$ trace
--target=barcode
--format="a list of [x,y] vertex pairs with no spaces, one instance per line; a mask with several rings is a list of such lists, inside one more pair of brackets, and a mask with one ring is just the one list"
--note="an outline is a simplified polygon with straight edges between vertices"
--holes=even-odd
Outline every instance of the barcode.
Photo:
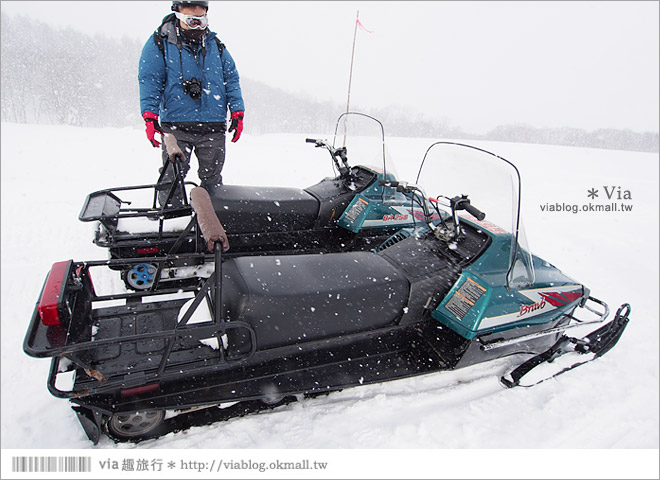
[[12,457],[12,472],[91,472],[91,457],[78,456],[74,457],[35,456],[23,456],[19,457]]

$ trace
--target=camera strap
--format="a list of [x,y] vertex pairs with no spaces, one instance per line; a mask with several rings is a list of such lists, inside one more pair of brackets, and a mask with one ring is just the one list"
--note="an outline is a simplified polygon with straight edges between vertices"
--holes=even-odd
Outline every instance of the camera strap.
[[[203,78],[204,76],[205,66],[206,48],[206,44],[205,39],[202,39],[202,46],[201,50],[202,62],[201,69],[202,79],[202,83],[204,82]],[[180,47],[177,40],[177,44],[180,61],[180,73],[179,77],[182,83],[183,81],[183,74],[182,51],[182,47]],[[199,68],[198,55],[194,50],[191,44],[191,51],[194,60]]]

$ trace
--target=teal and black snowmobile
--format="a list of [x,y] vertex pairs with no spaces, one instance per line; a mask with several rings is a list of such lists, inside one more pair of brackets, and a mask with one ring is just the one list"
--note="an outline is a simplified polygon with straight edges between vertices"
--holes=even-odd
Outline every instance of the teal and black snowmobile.
[[[383,125],[376,119],[365,114],[349,113],[340,116],[337,122],[332,143],[319,139],[306,139],[308,143],[327,149],[331,156],[336,175],[304,189],[296,188],[235,185],[223,185],[208,189],[215,210],[227,233],[231,247],[226,256],[347,252],[372,250],[402,227],[412,227],[422,211],[419,206],[411,206],[407,194],[383,187],[378,183],[384,180],[396,180],[393,164],[386,150]],[[159,288],[161,283],[178,281],[187,275],[186,269],[176,268],[200,264],[211,260],[200,234],[193,210],[186,199],[186,188],[197,186],[192,182],[184,181],[177,159],[182,153],[172,135],[165,135],[165,143],[171,161],[168,167],[174,170],[175,181],[167,186],[161,184],[165,168],[156,184],[105,189],[88,195],[79,216],[80,221],[97,222],[94,243],[109,250],[110,259],[161,257],[167,256],[172,260],[159,271],[157,262],[145,261],[122,271],[126,286],[135,290]],[[348,162],[349,150],[352,158],[366,164],[351,167]],[[352,135],[347,139],[347,123]]]
[[[606,303],[591,296],[589,289],[528,250],[520,218],[520,176],[513,163],[475,146],[439,141],[427,150],[414,185],[383,177],[379,186],[386,195],[403,194],[422,214],[410,228],[400,230],[373,250],[323,253],[223,256],[230,242],[207,192],[199,187],[191,189],[191,202],[203,240],[213,249],[213,267],[206,276],[197,274],[195,284],[180,289],[109,292],[108,269],[129,268],[145,259],[117,259],[83,262],[70,260],[52,265],[25,336],[24,351],[32,357],[53,357],[47,385],[53,396],[69,399],[88,437],[97,443],[103,433],[119,441],[137,441],[202,423],[244,414],[281,403],[351,387],[456,369],[516,354],[517,366],[500,378],[503,386],[532,385],[601,356],[616,344],[628,323],[630,306],[624,303],[612,317]],[[539,379],[539,366],[558,365],[559,369]],[[157,264],[169,261],[167,256],[148,259]],[[571,361],[562,366],[557,358]]]

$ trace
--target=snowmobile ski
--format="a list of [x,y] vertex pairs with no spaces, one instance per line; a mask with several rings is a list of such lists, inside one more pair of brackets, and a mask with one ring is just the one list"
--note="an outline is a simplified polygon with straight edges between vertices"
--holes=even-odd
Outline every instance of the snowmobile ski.
[[[509,373],[500,378],[501,384],[508,388],[519,386],[528,388],[544,382],[592,361],[603,355],[613,348],[621,337],[629,321],[629,316],[631,309],[630,304],[623,304],[617,311],[613,320],[581,339],[564,335],[548,350],[526,361]],[[560,370],[555,374],[548,376],[529,385],[520,385],[521,380],[534,369],[545,363],[551,363],[558,358],[572,352],[576,352],[583,355],[594,354],[587,360],[575,363]]]

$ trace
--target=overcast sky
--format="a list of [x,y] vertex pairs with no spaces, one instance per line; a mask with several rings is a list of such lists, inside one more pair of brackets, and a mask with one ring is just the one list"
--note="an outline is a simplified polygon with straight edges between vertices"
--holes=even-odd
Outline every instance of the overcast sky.
[[[299,92],[316,99],[346,103],[352,43],[357,10],[364,26],[375,33],[358,32],[350,106],[362,106],[362,110],[400,105],[475,133],[483,133],[499,124],[526,123],[537,127],[620,128],[657,132],[659,128],[659,43],[659,3],[655,1],[448,2],[320,1],[210,1],[209,26],[216,31],[234,57],[241,75],[293,92]],[[170,1],[93,1],[1,1],[2,14],[22,14],[50,24],[117,37],[127,35],[144,42],[170,9]],[[250,98],[246,98],[248,115]]]

